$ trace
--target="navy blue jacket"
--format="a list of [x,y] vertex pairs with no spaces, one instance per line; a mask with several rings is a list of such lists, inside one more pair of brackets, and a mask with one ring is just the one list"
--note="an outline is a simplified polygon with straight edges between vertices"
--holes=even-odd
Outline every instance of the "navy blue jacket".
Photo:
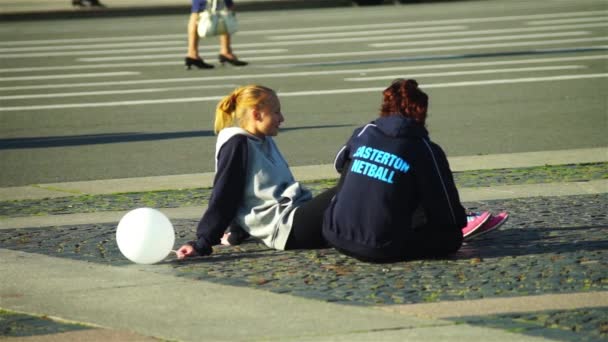
[[[411,235],[413,227],[412,219],[415,211],[422,207],[427,225],[439,231],[459,230],[466,225],[466,215],[461,203],[446,156],[441,148],[430,140],[425,127],[398,114],[386,117],[381,117],[367,125],[356,129],[347,143],[339,152],[335,161],[336,169],[342,174],[341,187],[325,212],[323,234],[330,244],[345,252],[373,259],[406,254],[403,250],[404,243]],[[454,233],[462,239],[461,233]]]

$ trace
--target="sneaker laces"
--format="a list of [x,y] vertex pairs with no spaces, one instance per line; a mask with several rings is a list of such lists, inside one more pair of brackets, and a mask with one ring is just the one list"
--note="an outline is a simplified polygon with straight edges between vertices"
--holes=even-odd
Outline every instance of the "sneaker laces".
[[473,221],[478,218],[481,214],[476,212],[470,212],[466,214],[467,218],[467,222],[469,222]]

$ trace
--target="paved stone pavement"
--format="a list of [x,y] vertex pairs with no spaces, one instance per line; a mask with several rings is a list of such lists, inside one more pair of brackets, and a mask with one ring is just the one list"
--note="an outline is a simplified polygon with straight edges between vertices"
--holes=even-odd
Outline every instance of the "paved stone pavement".
[[[514,333],[566,341],[598,341],[608,339],[608,303],[605,295],[608,288],[608,192],[602,191],[596,194],[565,196],[512,198],[464,202],[470,210],[510,211],[511,219],[498,231],[469,242],[453,257],[436,260],[416,260],[387,264],[369,264],[346,257],[331,249],[308,251],[274,251],[252,240],[239,246],[216,248],[213,256],[180,262],[170,258],[148,271],[180,278],[246,288],[349,306],[379,307],[407,313],[413,307],[454,303],[454,307],[471,302],[528,298],[532,301],[550,295],[567,302],[570,296],[587,295],[597,299],[592,305],[552,306],[545,303],[541,308],[514,311],[495,309],[485,314],[469,315],[460,313],[441,317],[458,324],[495,328]],[[93,223],[81,225],[60,225],[49,227],[6,229],[0,230],[0,248],[125,268],[131,264],[120,253],[114,240],[116,223]],[[144,205],[162,207],[205,204],[210,189],[186,189],[180,190],[103,195],[71,196],[58,199],[11,200],[0,202],[0,212],[3,217],[66,214],[90,211],[127,209]],[[608,162],[533,167],[512,169],[471,170],[454,173],[457,184],[463,191],[470,187],[491,187],[522,184],[605,181],[608,177]],[[4,311],[0,315],[3,336],[14,336],[43,333],[47,336],[79,329],[83,326]],[[192,238],[197,219],[173,220],[178,245]],[[305,183],[316,193],[334,184],[335,178]],[[423,310],[421,315],[440,316]]]

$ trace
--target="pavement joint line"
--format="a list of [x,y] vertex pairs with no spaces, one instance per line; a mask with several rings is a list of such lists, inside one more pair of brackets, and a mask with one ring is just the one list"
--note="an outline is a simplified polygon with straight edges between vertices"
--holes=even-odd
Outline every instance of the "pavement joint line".
[[[41,184],[0,188],[0,201],[62,197],[89,194],[109,194],[183,189],[206,188],[212,187],[214,175],[213,171],[204,173],[126,178]],[[457,172],[462,171],[529,167],[538,166],[604,162],[608,161],[608,147],[548,151],[494,154],[484,155],[448,157],[452,171]],[[294,178],[299,181],[330,179],[334,179],[338,176],[332,164],[296,166],[291,167]]]
[[[89,329],[81,330],[29,336],[9,337],[4,337],[2,342],[58,342],[56,341],[67,342],[96,341],[119,341],[142,342],[161,342],[162,340],[154,337],[146,336],[123,330],[113,330],[105,328],[91,328]],[[79,325],[84,323],[78,322]]]
[[[584,182],[570,182],[515,185],[469,188],[460,188],[459,192],[462,202],[468,202],[535,197],[546,197],[599,194],[608,192],[608,180],[593,180]],[[55,227],[60,226],[118,222],[129,210],[103,211],[91,213],[84,213],[7,218],[0,218],[0,230],[10,229]],[[201,217],[207,207],[203,205],[174,208],[157,208],[172,220],[190,219],[195,220]]]
[[434,303],[424,303],[400,305],[375,306],[383,310],[428,318],[443,319],[465,317],[534,312],[558,310],[569,310],[585,308],[595,308],[608,307],[608,291],[593,291],[591,292],[583,292],[560,294],[549,294],[525,296],[498,298],[488,298],[472,300],[452,301],[446,301]]
[[31,187],[38,188],[44,190],[50,191],[57,192],[65,193],[73,195],[82,195],[85,193],[79,192],[81,191],[75,190],[63,189],[59,187],[40,185],[42,184],[35,184]]
[[590,180],[592,181],[578,182],[544,183],[534,184],[510,185],[501,186],[483,187],[468,188],[464,187],[458,188],[461,201],[466,202],[490,200],[537,197],[547,197],[581,195],[599,194],[608,192],[608,180]]
[[66,324],[77,324],[85,326],[90,328],[97,329],[102,329],[105,327],[91,323],[86,323],[76,320],[72,320],[66,319],[62,317],[57,316],[47,315],[38,314],[30,312],[22,311],[18,309],[9,309],[3,308],[1,309],[11,313],[27,315],[42,318],[44,317],[56,322]]
[[[122,211],[109,211],[93,213],[84,213],[57,215],[22,217],[0,219],[0,230],[9,229],[54,227],[58,226],[75,225],[118,222],[129,210]],[[198,206],[196,207],[168,208],[157,208],[160,210],[172,220],[191,219],[200,219],[207,206]]]

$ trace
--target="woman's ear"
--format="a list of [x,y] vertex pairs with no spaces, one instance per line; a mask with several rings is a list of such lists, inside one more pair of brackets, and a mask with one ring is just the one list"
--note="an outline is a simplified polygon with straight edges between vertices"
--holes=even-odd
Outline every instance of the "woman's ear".
[[256,109],[253,109],[252,112],[253,119],[257,121],[261,121],[262,120],[262,116],[260,111]]

